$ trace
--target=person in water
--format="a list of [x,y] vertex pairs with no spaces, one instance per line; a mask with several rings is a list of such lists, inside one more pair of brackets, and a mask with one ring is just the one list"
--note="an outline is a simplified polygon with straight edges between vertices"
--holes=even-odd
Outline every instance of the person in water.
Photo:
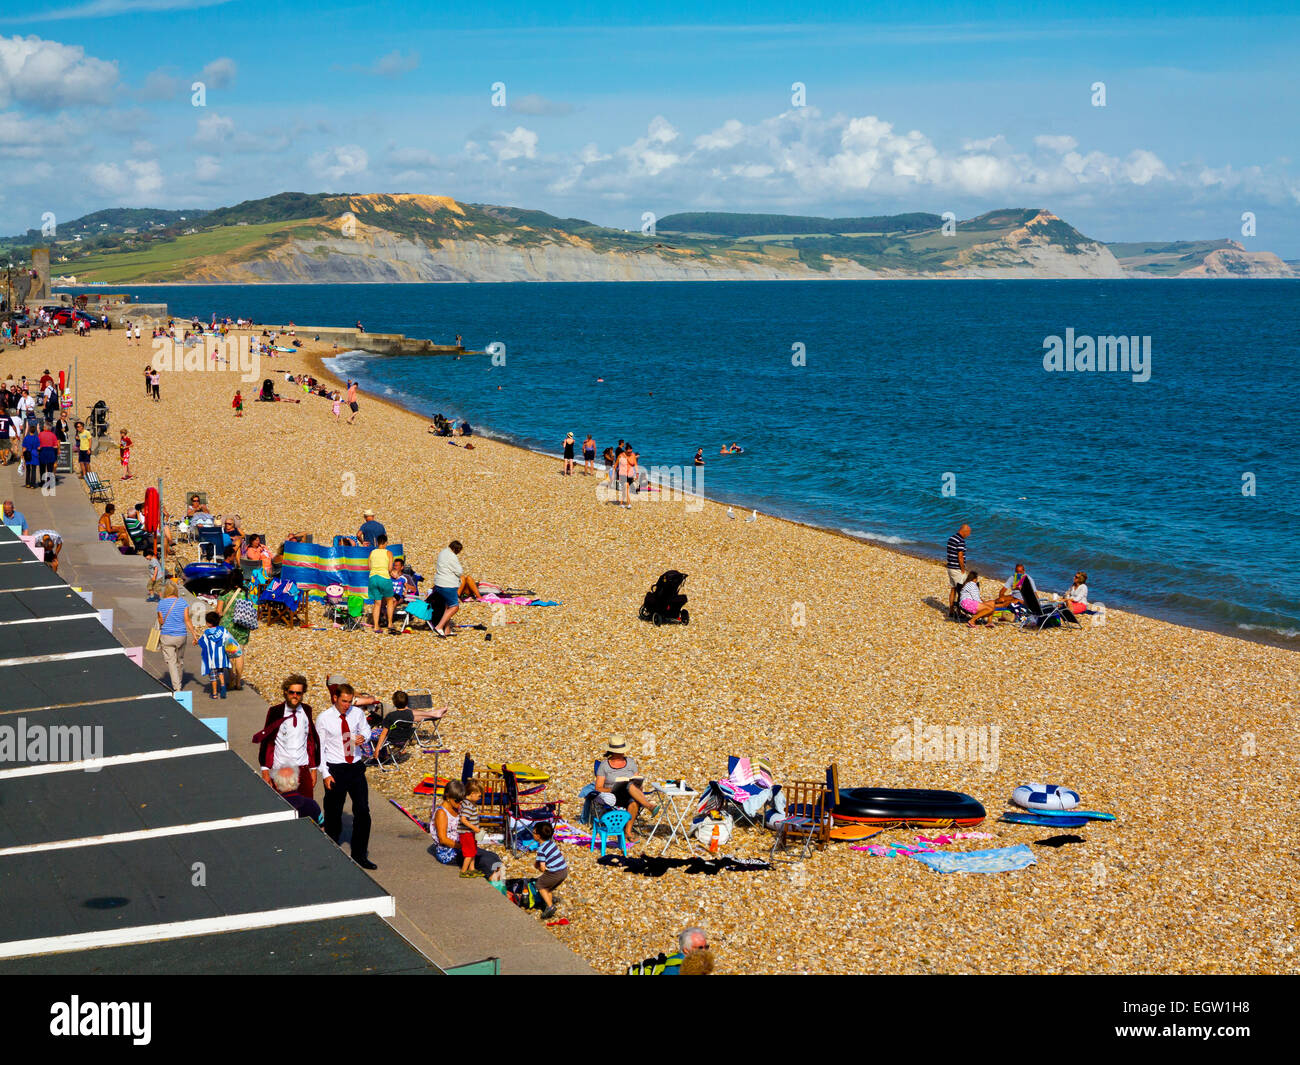
[[703,466],[705,462],[703,454],[703,448],[698,448],[693,461],[695,466]]

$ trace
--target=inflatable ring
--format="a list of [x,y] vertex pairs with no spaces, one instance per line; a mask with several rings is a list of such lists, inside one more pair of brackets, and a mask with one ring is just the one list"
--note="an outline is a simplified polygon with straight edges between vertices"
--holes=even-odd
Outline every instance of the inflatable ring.
[[1011,802],[1028,810],[1068,811],[1077,807],[1081,801],[1078,793],[1058,785],[1049,785],[1037,783],[1031,783],[1017,787],[1013,793]]
[[967,794],[950,791],[919,789],[850,788],[840,790],[833,812],[835,824],[865,825],[906,824],[922,826],[956,825],[971,826],[981,823],[986,817],[985,809],[977,800]]

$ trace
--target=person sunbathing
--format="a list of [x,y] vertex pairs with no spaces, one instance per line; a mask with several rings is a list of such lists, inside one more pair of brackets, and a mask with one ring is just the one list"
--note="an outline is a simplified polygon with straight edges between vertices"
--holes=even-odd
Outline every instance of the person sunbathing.
[[989,623],[993,614],[1000,610],[1011,610],[1014,603],[1023,602],[1019,594],[1024,583],[1028,581],[1031,588],[1033,587],[1032,580],[1026,573],[1024,563],[1017,563],[1013,573],[1008,579],[1007,583],[1001,587],[995,599],[982,604],[968,623],[972,627],[979,623]]
[[114,503],[107,503],[98,523],[98,538],[102,541],[116,542],[119,547],[131,547],[130,538],[124,526],[112,524],[117,510]]

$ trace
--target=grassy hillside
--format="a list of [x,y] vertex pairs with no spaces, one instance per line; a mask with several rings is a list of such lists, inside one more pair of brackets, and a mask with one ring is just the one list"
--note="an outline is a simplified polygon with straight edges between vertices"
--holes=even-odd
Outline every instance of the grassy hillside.
[[1209,254],[1215,251],[1236,248],[1236,244],[1229,240],[1162,242],[1129,242],[1111,243],[1107,246],[1125,268],[1159,276],[1174,276],[1201,265]]
[[307,223],[270,222],[260,225],[232,226],[155,241],[135,250],[125,249],[93,254],[69,264],[59,264],[86,282],[102,281],[110,284],[143,280],[156,281],[182,281],[192,276],[197,268],[207,260],[232,258],[242,260],[254,257],[262,250],[292,236],[316,228]]

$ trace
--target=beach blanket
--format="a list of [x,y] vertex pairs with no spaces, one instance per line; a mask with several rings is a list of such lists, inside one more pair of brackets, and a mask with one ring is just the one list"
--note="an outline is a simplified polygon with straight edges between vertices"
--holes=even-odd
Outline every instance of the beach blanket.
[[989,873],[1015,871],[1036,864],[1037,860],[1030,848],[1023,843],[1008,847],[953,853],[937,852],[914,852],[909,856],[939,873],[965,872],[970,873]]
[[489,604],[512,605],[532,605],[535,601],[535,597],[529,596],[504,596],[488,593],[483,593],[482,597],[482,601]]
[[[286,543],[281,578],[296,583],[300,590],[323,592],[330,584],[342,585],[346,594],[356,594],[365,597],[368,589],[370,548],[348,546],[318,545],[299,542]],[[387,547],[396,558],[403,558],[403,545],[389,543]]]

